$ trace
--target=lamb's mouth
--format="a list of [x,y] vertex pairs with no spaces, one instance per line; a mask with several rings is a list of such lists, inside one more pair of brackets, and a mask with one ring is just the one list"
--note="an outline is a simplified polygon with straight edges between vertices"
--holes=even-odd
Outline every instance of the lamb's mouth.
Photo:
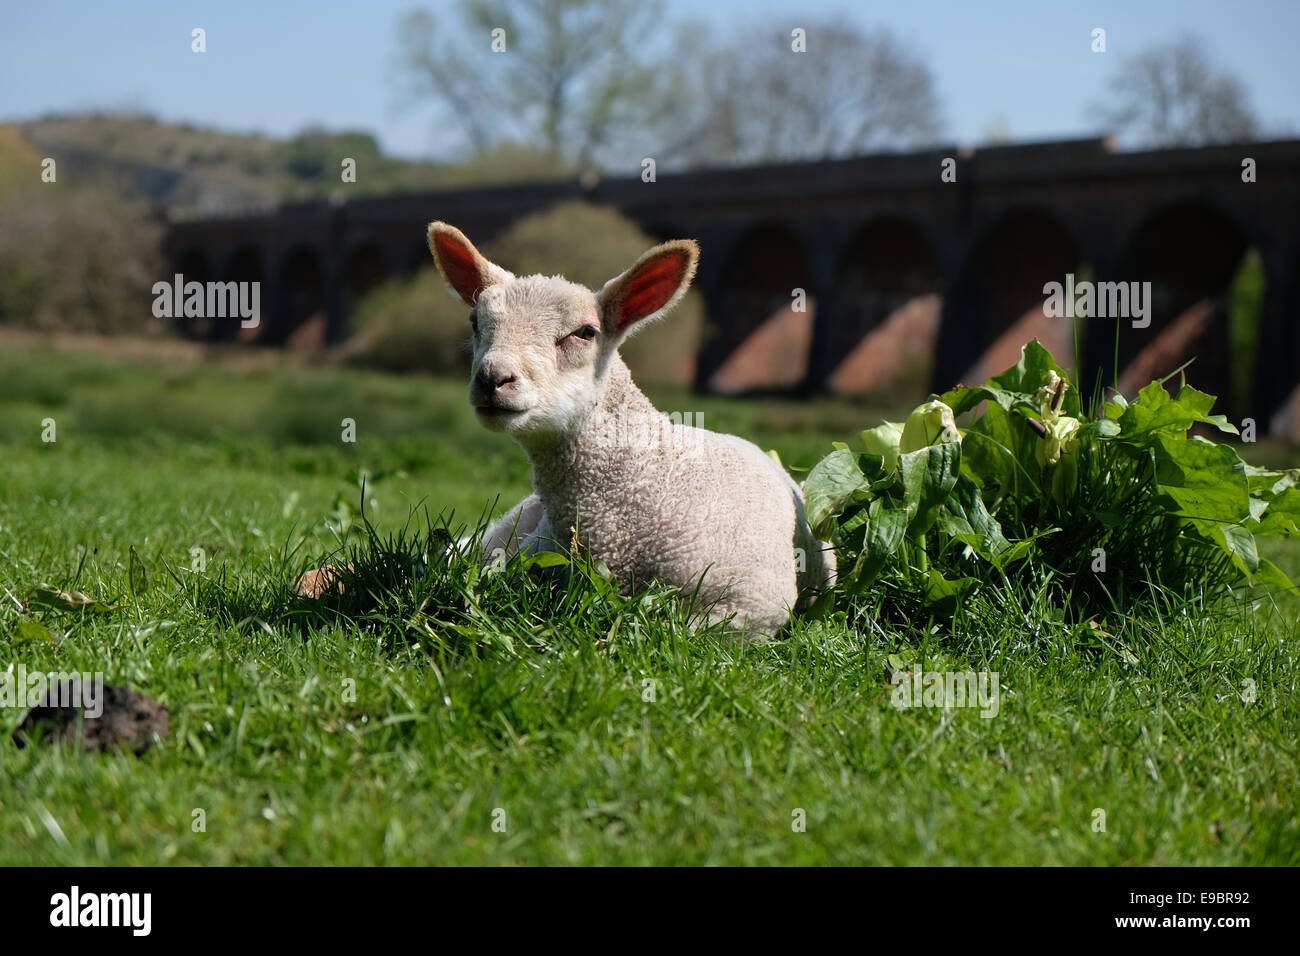
[[475,405],[474,409],[477,414],[485,419],[495,421],[507,421],[514,417],[525,414],[530,409],[520,409],[496,405]]

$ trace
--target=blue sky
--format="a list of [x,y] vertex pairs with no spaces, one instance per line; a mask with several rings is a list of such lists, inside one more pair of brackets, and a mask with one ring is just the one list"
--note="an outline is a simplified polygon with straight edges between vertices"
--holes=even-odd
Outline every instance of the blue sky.
[[[287,135],[310,123],[371,130],[388,151],[405,156],[437,156],[429,111],[400,109],[391,70],[397,19],[416,4],[406,0],[283,2],[151,0],[10,2],[0,25],[0,119],[10,121],[45,113],[128,106],[146,109],[163,118],[234,130]],[[1265,128],[1280,135],[1300,135],[1300,61],[1293,49],[1300,32],[1300,0],[1139,0],[1068,3],[1051,0],[894,0],[868,3],[820,0],[665,0],[669,17],[701,20],[717,31],[767,16],[807,20],[843,16],[864,25],[887,24],[931,64],[945,112],[947,140],[974,144],[991,125],[1002,120],[1015,140],[1087,135],[1093,131],[1083,110],[1103,92],[1103,81],[1125,54],[1189,31],[1204,40],[1215,63],[1240,78]],[[1090,52],[1090,31],[1097,26],[1107,29],[1108,53]],[[207,29],[208,53],[190,53],[190,29]],[[452,0],[435,0],[433,9],[454,7]]]

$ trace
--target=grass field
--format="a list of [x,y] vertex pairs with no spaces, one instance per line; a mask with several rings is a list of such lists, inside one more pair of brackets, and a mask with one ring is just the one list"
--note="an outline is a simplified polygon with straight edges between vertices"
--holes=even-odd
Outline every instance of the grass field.
[[[286,584],[343,543],[366,556],[357,474],[372,474],[366,512],[381,537],[413,532],[446,507],[471,526],[500,494],[499,511],[527,493],[527,463],[514,445],[474,424],[460,383],[263,365],[254,368],[106,357],[0,345],[0,668],[97,672],[158,699],[170,709],[171,736],[144,755],[92,755],[49,742],[17,750],[8,740],[23,712],[0,708],[0,864],[635,863],[926,864],[1300,864],[1298,667],[1300,630],[1294,609],[1205,613],[1197,604],[1170,602],[1098,633],[1049,606],[898,626],[845,615],[797,624],[784,642],[740,647],[715,633],[692,633],[677,606],[657,595],[624,600],[589,582],[557,588],[524,575],[471,579],[463,564],[402,584],[371,608],[338,602],[322,612],[292,602]],[[660,407],[703,412],[706,427],[743,434],[804,467],[881,414],[841,403],[736,403],[667,393]],[[1002,690],[1000,713],[891,706],[890,656],[929,670],[997,671]],[[45,613],[54,641],[24,640],[19,603],[42,582],[121,605],[105,614]],[[128,582],[129,548],[145,561],[150,587]],[[1266,459],[1296,465],[1294,450],[1260,449]],[[343,418],[356,420],[356,443],[340,441]],[[1273,554],[1294,575],[1300,554]],[[40,440],[51,418],[58,440]]]

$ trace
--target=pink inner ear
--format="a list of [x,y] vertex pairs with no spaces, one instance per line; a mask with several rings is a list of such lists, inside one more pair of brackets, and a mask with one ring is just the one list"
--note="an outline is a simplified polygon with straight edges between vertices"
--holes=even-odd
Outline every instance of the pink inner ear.
[[626,281],[619,304],[618,327],[623,327],[658,311],[664,307],[680,287],[689,258],[679,253],[668,253],[653,260],[642,267]]
[[441,233],[435,233],[434,240],[437,251],[439,263],[447,280],[461,297],[470,304],[474,304],[485,287],[478,265],[471,250],[451,237]]

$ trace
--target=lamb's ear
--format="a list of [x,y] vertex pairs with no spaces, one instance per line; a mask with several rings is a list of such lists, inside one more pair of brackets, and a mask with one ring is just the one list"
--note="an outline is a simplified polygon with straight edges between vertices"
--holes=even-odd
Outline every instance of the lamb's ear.
[[603,327],[608,335],[626,334],[637,322],[667,312],[684,296],[695,273],[699,255],[698,244],[692,240],[673,240],[650,249],[627,271],[606,283],[597,296]]
[[487,260],[473,245],[459,229],[442,222],[433,222],[428,227],[428,245],[443,278],[466,303],[473,306],[484,289],[491,285],[513,278],[511,273]]

